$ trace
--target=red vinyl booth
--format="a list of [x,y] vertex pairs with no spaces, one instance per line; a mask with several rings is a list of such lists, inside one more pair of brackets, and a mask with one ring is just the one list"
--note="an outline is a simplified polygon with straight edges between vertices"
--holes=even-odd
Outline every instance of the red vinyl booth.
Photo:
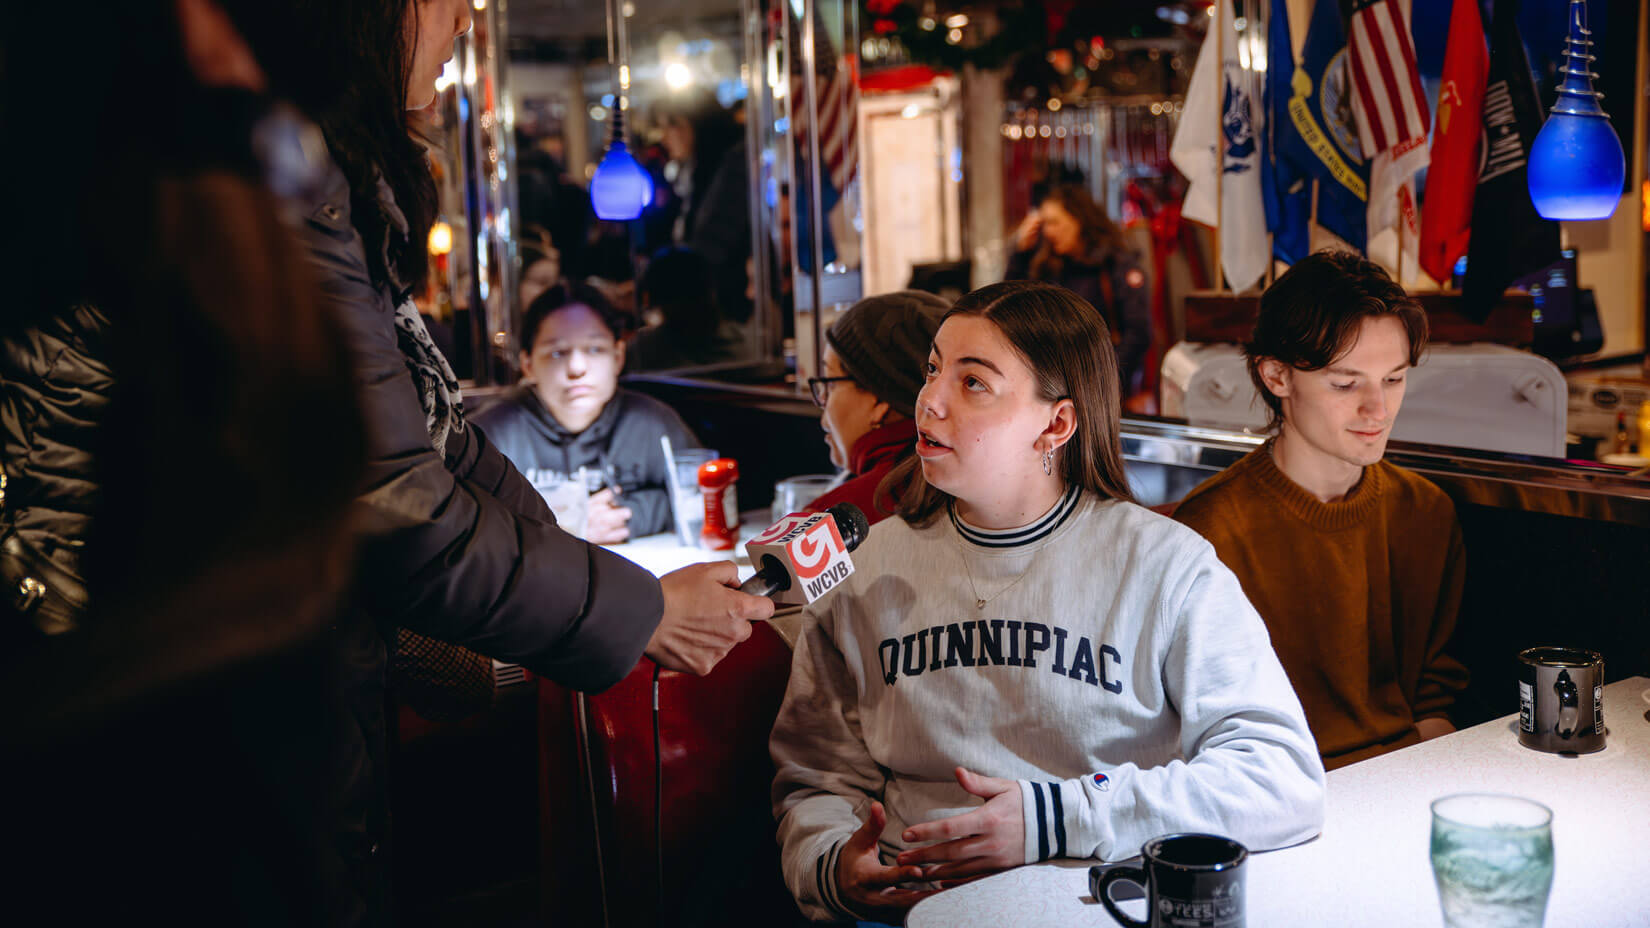
[[792,651],[770,626],[758,622],[753,635],[703,679],[670,671],[659,672],[658,750],[655,754],[654,664],[646,658],[618,685],[598,695],[578,694],[540,680],[539,721],[544,908],[547,924],[627,926],[738,924],[786,925],[800,922],[800,915],[781,879],[769,797],[774,772],[766,744],[787,684]]

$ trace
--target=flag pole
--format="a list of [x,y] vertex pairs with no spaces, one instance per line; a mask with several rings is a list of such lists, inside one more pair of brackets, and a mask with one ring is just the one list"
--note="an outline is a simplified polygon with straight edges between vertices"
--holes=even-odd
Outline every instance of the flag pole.
[[1217,292],[1230,292],[1224,273],[1221,244],[1221,237],[1223,233],[1223,184],[1225,145],[1223,110],[1225,91],[1224,52],[1222,47],[1223,31],[1222,5],[1232,0],[1216,0],[1214,7],[1214,22],[1212,28],[1214,33],[1217,74],[1215,117],[1216,165],[1215,187],[1216,219],[1212,237],[1215,276],[1217,280]]
[[1393,194],[1397,203],[1397,245],[1396,268],[1396,281],[1401,288],[1405,288],[1404,277],[1404,261],[1405,227],[1407,223],[1403,210],[1403,200],[1401,189]]

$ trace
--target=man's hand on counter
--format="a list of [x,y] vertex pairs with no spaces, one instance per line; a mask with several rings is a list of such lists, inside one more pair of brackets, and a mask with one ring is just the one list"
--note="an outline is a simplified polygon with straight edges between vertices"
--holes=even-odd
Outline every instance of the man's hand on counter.
[[739,593],[737,567],[730,561],[690,565],[664,575],[660,580],[664,596],[664,614],[645,651],[646,655],[666,668],[704,676],[739,643],[752,635],[751,623],[772,617],[775,605],[771,599]]

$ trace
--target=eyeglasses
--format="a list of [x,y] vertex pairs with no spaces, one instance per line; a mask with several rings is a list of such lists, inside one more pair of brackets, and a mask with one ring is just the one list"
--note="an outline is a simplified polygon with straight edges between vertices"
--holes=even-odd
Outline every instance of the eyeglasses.
[[811,377],[807,379],[813,401],[819,408],[824,408],[827,402],[829,394],[829,384],[840,381],[850,381],[854,378],[846,376],[837,376],[835,377]]

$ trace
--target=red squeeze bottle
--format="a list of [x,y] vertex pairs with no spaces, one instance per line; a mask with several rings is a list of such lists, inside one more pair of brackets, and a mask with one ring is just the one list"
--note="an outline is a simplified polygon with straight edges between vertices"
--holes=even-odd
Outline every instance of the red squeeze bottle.
[[729,458],[719,458],[701,465],[698,472],[698,480],[703,496],[705,515],[701,536],[702,545],[709,550],[729,550],[734,549],[740,524],[736,498],[737,462]]

